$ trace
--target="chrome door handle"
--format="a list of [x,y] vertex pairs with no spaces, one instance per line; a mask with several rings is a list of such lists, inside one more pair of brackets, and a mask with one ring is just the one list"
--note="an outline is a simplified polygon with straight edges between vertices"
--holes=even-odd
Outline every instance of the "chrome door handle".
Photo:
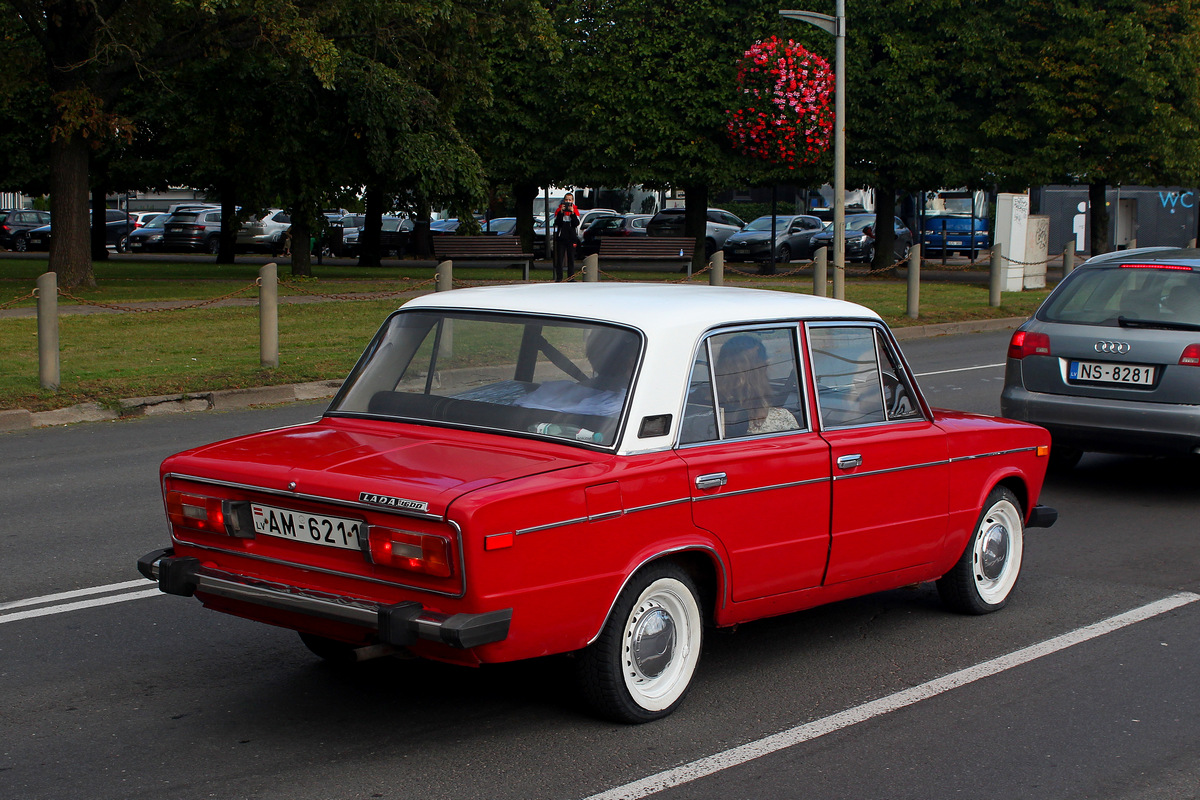
[[701,475],[695,481],[697,489],[708,489],[717,488],[726,485],[727,481],[727,476],[724,472]]
[[862,458],[861,454],[854,454],[850,455],[838,456],[837,463],[838,468],[843,470],[858,467],[862,465]]

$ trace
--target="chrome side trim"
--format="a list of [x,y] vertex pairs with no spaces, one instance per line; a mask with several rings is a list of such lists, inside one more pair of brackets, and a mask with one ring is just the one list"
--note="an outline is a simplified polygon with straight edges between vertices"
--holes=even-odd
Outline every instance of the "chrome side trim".
[[840,481],[884,474],[895,473],[938,466],[948,465],[952,462],[948,459],[919,464],[909,465],[884,469],[867,471],[850,474],[837,475],[833,476],[833,481]]
[[257,485],[251,485],[215,479],[205,478],[179,473],[168,473],[163,476],[163,481],[170,478],[223,487],[258,492],[274,496],[305,500],[318,503],[422,519],[433,521],[443,521],[444,517],[434,514],[416,512],[397,508],[290,491],[283,489],[272,489]]
[[968,461],[983,458],[987,458],[1024,452],[1036,452],[1037,446],[1031,446],[1006,450],[983,453],[967,456],[960,456],[949,459],[950,463],[954,463],[962,461]]
[[797,481],[743,489],[724,492],[718,494],[689,498],[694,502],[698,502],[775,490],[827,482],[832,479],[828,476]]
[[515,530],[514,535],[521,535],[531,533],[588,522],[620,517],[635,513],[656,509],[673,505],[690,502],[692,498],[686,497],[621,510],[588,517],[578,517]]

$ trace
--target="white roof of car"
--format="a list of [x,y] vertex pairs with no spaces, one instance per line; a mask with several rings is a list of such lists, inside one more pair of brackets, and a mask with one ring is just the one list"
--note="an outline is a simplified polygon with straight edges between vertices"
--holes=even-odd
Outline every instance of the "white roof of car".
[[649,416],[671,414],[678,425],[697,344],[708,330],[718,326],[820,319],[880,320],[876,313],[860,305],[837,300],[779,291],[675,284],[611,283],[549,283],[469,288],[425,295],[405,303],[404,309],[428,308],[494,310],[609,322],[627,325],[646,332],[646,344],[629,414],[632,422],[626,425],[616,452],[623,454],[660,450],[670,446],[675,426],[661,437],[639,438],[637,421]]
[[651,334],[668,329],[694,329],[697,334],[713,326],[773,320],[836,318],[880,319],[875,312],[858,304],[797,293],[745,288],[666,284],[601,282],[597,283],[548,283],[468,288],[425,295],[409,301],[405,308],[430,307],[512,311],[608,321],[633,326]]

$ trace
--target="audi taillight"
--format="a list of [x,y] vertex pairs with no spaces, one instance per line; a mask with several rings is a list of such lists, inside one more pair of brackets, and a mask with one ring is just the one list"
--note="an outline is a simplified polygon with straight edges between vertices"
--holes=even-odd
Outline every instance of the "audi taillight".
[[1182,366],[1200,366],[1200,343],[1194,343],[1185,347],[1179,360],[1178,364]]
[[451,543],[446,537],[371,525],[368,538],[371,561],[378,565],[419,572],[436,577],[449,577],[451,573]]
[[1008,358],[1019,359],[1033,355],[1050,355],[1050,341],[1047,334],[1024,331],[1019,330],[1013,334],[1008,350]]

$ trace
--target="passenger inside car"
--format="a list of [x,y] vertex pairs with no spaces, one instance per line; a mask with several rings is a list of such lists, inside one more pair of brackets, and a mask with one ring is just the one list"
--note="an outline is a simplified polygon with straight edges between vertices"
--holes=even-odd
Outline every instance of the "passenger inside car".
[[785,409],[772,405],[766,350],[761,340],[755,336],[747,334],[733,337],[723,344],[717,357],[715,373],[719,400],[721,406],[727,437],[733,437],[796,430],[799,426],[794,415]]

